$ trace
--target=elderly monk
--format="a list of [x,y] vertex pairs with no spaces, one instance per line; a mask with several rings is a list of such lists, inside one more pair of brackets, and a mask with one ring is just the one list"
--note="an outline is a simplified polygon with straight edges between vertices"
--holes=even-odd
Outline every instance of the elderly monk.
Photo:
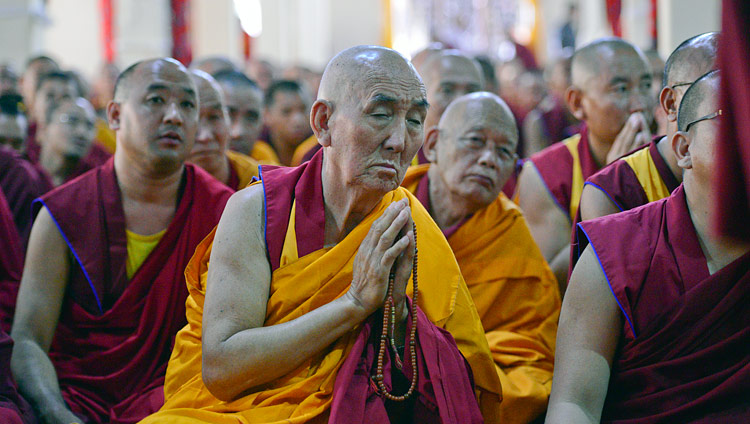
[[534,155],[526,162],[519,178],[519,203],[526,215],[531,232],[557,278],[563,294],[567,280],[572,224],[576,216],[584,181],[602,167],[637,147],[650,141],[649,123],[652,118],[651,82],[652,76],[648,63],[638,48],[623,40],[615,38],[605,38],[593,42],[576,51],[572,59],[572,85],[566,92],[568,106],[576,117],[585,123],[579,134],[551,146]]
[[496,95],[486,92],[467,94],[454,100],[445,111],[438,127],[429,131],[423,148],[430,164],[410,168],[403,183],[422,203],[444,233],[455,255],[481,319],[502,385],[501,423],[529,423],[545,411],[551,385],[554,345],[560,306],[560,296],[555,278],[533,240],[519,208],[500,191],[514,169],[518,136],[514,118],[508,106]]
[[258,163],[250,157],[227,149],[229,134],[229,122],[221,89],[215,79],[205,72],[198,70],[191,70],[191,76],[197,87],[200,101],[199,123],[195,143],[188,160],[198,165],[235,191],[244,188],[253,178],[258,176]]
[[672,137],[677,131],[677,114],[683,95],[692,82],[714,68],[717,54],[718,33],[712,32],[693,37],[685,41],[676,48],[668,59],[664,69],[663,86],[659,97],[661,106],[667,119],[666,136],[652,142],[641,149],[612,163],[586,180],[582,193],[579,210],[581,219],[586,220],[627,210],[667,197],[682,181],[682,172],[673,153],[671,146]]
[[251,80],[244,74],[238,71],[224,70],[213,75],[221,87],[230,120],[230,149],[249,156],[263,164],[278,165],[278,157],[271,146],[267,143],[258,140],[263,128],[263,92],[255,81]]
[[185,323],[185,301],[187,294],[183,272],[195,248],[217,222],[232,191],[199,168],[184,162],[193,145],[198,122],[198,96],[187,69],[172,59],[157,59],[135,63],[119,76],[113,101],[108,106],[108,121],[118,140],[114,157],[104,165],[48,193],[37,203],[39,210],[32,231],[11,334],[15,341],[12,367],[22,393],[33,405],[39,417],[49,422],[135,422],[159,408],[163,401],[163,379],[175,334]]
[[684,95],[678,114],[678,130],[672,143],[677,163],[683,170],[683,184],[669,197],[629,211],[583,222],[578,227],[579,241],[585,248],[573,272],[561,314],[554,380],[547,422],[557,423],[582,422],[699,422],[703,423],[750,422],[750,356],[747,351],[750,344],[750,243],[729,241],[715,237],[710,231],[710,215],[714,194],[710,184],[717,165],[714,153],[722,111],[717,104],[719,81],[718,71],[713,71],[695,82]]
[[[497,423],[500,386],[477,313],[448,244],[426,211],[407,190],[397,187],[423,139],[422,125],[427,107],[423,85],[413,67],[399,53],[383,47],[359,46],[340,52],[327,66],[310,116],[313,128],[324,149],[298,168],[262,167],[262,181],[232,196],[216,232],[198,248],[186,272],[189,280],[188,325],[178,333],[165,384],[165,407],[144,422],[165,423],[208,422],[222,423],[381,422],[411,422],[419,417],[425,422],[476,422],[482,420],[461,354],[471,367],[484,420]],[[409,282],[416,239],[411,222],[415,222],[419,239],[417,334],[413,351],[398,366],[404,339],[414,314],[406,310],[413,287]],[[380,374],[387,389],[401,396],[414,380],[412,364],[416,359],[418,372],[415,391],[405,402],[384,401],[370,376]],[[385,316],[391,324],[383,334],[381,311],[391,273],[394,313]],[[375,364],[382,333],[384,346],[382,368]]]

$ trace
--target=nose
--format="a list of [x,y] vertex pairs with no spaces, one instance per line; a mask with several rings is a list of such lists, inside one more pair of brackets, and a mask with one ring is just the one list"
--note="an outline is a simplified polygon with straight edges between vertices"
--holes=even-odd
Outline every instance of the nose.
[[391,126],[391,130],[389,135],[384,143],[384,147],[388,150],[393,151],[399,153],[403,151],[405,147],[406,138],[407,136],[406,121],[402,119],[394,120],[394,122]]
[[649,108],[649,104],[650,104],[648,95],[651,93],[646,94],[641,92],[637,90],[634,90],[630,97],[630,112],[633,113],[637,112],[641,112]]
[[478,162],[482,166],[484,166],[494,170],[498,168],[499,159],[496,154],[494,150],[494,146],[492,146],[491,143],[487,143],[491,144],[487,146],[481,151]]
[[198,131],[196,135],[196,142],[198,143],[205,144],[211,141],[212,137],[212,135],[210,129],[205,125],[199,125],[198,127]]
[[230,137],[234,139],[237,139],[242,138],[248,133],[247,128],[243,125],[241,124],[240,120],[236,120],[238,121],[233,122],[230,129]]
[[164,123],[168,123],[174,125],[181,125],[183,122],[183,118],[178,106],[175,102],[170,102],[165,111],[163,119]]

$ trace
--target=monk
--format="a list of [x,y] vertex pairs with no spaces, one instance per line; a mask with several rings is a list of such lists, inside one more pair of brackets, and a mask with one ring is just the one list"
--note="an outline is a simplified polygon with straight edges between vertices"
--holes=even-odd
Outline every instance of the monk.
[[308,121],[309,102],[303,88],[298,82],[290,80],[280,80],[272,83],[266,91],[264,98],[264,121],[268,131],[268,141],[275,151],[281,164],[288,166],[292,163],[292,158],[296,149],[310,134],[310,125]]
[[213,75],[222,89],[231,125],[230,134],[230,149],[234,151],[251,157],[258,162],[264,164],[278,165],[278,157],[271,146],[267,143],[259,140],[263,125],[263,93],[258,84],[239,71],[224,70]]
[[0,422],[7,424],[33,424],[37,422],[32,410],[24,398],[18,394],[16,385],[12,377],[10,370],[11,355],[13,344],[12,340],[5,331],[0,329]]
[[38,212],[29,243],[11,335],[15,341],[12,368],[22,394],[29,400],[39,417],[48,422],[96,422],[133,423],[159,408],[163,401],[163,381],[174,335],[185,323],[186,288],[183,271],[196,246],[214,227],[232,191],[199,168],[184,162],[192,148],[198,124],[199,105],[196,88],[186,69],[172,58],[138,62],[121,73],[117,81],[114,99],[108,106],[108,120],[117,137],[117,148],[111,161],[44,195],[37,204]]
[[683,95],[692,82],[715,67],[719,33],[713,32],[699,35],[686,40],[675,49],[666,62],[663,79],[664,85],[660,94],[660,105],[667,119],[666,136],[660,138],[634,153],[615,161],[586,180],[581,196],[580,209],[581,219],[586,220],[627,210],[667,197],[682,181],[682,169],[678,166],[671,147],[672,136],[677,132],[677,114]]
[[576,216],[584,181],[606,164],[650,141],[651,137],[649,123],[652,119],[651,81],[652,77],[648,63],[640,50],[626,41],[616,38],[605,38],[593,42],[576,51],[572,59],[572,84],[566,92],[568,107],[584,124],[579,134],[551,146],[534,155],[526,162],[519,178],[519,203],[526,216],[533,236],[557,278],[563,294],[567,280],[572,224]]
[[[422,126],[427,107],[424,88],[415,70],[399,53],[383,47],[357,46],[337,54],[326,67],[310,121],[323,149],[299,168],[262,167],[262,181],[233,195],[216,231],[200,245],[186,272],[189,282],[188,325],[178,333],[165,384],[165,404],[161,411],[143,423],[194,423],[411,422],[418,417],[425,422],[498,422],[500,385],[473,302],[446,241],[426,211],[407,190],[397,187],[423,139]],[[401,354],[414,314],[406,309],[415,284],[409,283],[416,242],[419,247],[417,270],[419,290],[414,354]],[[394,313],[388,314],[382,368],[376,366],[383,319],[381,311],[391,273]],[[414,377],[412,365],[416,359],[418,374],[414,392],[405,402],[384,401],[370,376],[382,376],[384,386],[398,396],[406,393]],[[469,381],[467,365],[472,369],[479,407]],[[414,221],[420,241],[411,228]]]
[[55,71],[59,71],[59,65],[50,57],[44,55],[40,55],[31,58],[28,60],[20,81],[20,87],[26,109],[30,111],[34,110],[35,105],[35,101],[38,83],[40,76]]
[[245,188],[252,179],[258,176],[258,163],[250,157],[227,149],[229,138],[229,121],[226,110],[221,89],[215,79],[205,72],[198,70],[191,70],[191,76],[197,87],[200,101],[199,124],[195,143],[188,160],[204,169],[217,179],[234,190]]
[[516,158],[515,150],[518,137],[514,117],[504,101],[489,92],[477,92],[460,97],[452,102],[443,114],[438,127],[430,130],[422,147],[431,164],[409,168],[403,184],[420,200],[443,232],[455,255],[481,319],[502,386],[501,423],[524,423],[533,421],[544,412],[551,387],[554,345],[560,306],[560,296],[555,278],[533,240],[519,208],[502,193],[501,189],[513,171]]
[[[11,211],[2,189],[0,189],[0,240],[2,240],[2,249],[0,249],[0,331],[4,333],[10,330],[23,264],[24,248],[15,225]],[[0,362],[3,357],[0,353]]]
[[697,80],[685,93],[678,114],[678,132],[672,136],[674,153],[683,172],[683,184],[669,197],[629,211],[582,222],[578,227],[579,244],[584,249],[571,277],[570,287],[562,308],[557,344],[555,374],[547,422],[700,422],[705,423],[746,422],[750,421],[750,399],[747,395],[750,381],[750,308],[746,302],[750,291],[750,243],[722,240],[710,233],[710,215],[713,195],[711,181],[718,163],[713,160],[720,118],[725,112],[718,108],[719,74],[715,70]]
[[191,70],[199,70],[207,73],[211,75],[224,71],[237,71],[238,67],[229,58],[222,56],[206,56],[193,61],[190,65]]
[[22,108],[21,97],[16,94],[5,94],[0,96],[0,146],[6,146],[20,153],[25,150],[25,141],[28,128],[28,120]]

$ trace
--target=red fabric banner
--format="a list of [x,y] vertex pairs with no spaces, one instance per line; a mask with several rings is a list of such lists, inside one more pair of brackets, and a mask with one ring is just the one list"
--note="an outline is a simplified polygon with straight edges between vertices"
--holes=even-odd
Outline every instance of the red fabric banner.
[[190,0],[171,0],[171,14],[172,36],[173,45],[172,46],[172,57],[178,60],[188,67],[192,60],[192,51],[190,37],[190,17],[189,8]]
[[102,50],[104,59],[106,63],[113,63],[115,54],[114,52],[113,39],[113,28],[112,23],[113,17],[112,0],[99,0],[101,20],[101,28]]
[[607,19],[612,29],[614,36],[618,37],[622,37],[621,13],[622,7],[622,0],[605,0],[606,4],[606,11]]

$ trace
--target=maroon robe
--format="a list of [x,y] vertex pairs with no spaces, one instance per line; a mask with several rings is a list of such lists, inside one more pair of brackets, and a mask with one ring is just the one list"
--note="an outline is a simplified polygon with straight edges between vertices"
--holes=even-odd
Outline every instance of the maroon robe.
[[[572,180],[574,161],[566,145],[559,142],[533,155],[529,159],[535,166],[552,198],[566,216],[570,217],[570,209],[572,186]],[[600,169],[595,162],[588,143],[587,128],[584,124],[580,130],[581,138],[578,144],[578,150],[584,181]]]
[[13,344],[12,339],[2,330],[0,330],[0,422],[4,424],[21,424],[25,423],[29,424],[37,422],[30,405],[18,394],[16,385],[12,377],[11,372],[10,362]]
[[[323,151],[318,151],[311,160],[295,168],[261,165],[261,178],[264,190],[266,211],[265,239],[272,272],[279,267],[293,202],[295,202],[295,228],[298,254],[300,258],[323,248],[325,240],[325,211],[322,182]],[[470,368],[459,351],[451,334],[432,325],[419,308],[417,349],[419,378],[411,407],[415,419],[423,418],[425,422],[482,422],[482,417],[474,394]],[[365,322],[352,350],[337,374],[329,423],[371,423],[388,422],[387,415],[402,405],[384,401],[377,393],[370,380],[371,371],[375,369],[377,356],[372,338],[379,338],[382,315],[375,313]],[[387,388],[392,386],[390,360],[386,360],[383,367]],[[402,394],[409,387],[402,374],[397,374],[403,384],[395,383]],[[404,369],[405,376],[411,376],[411,371]]]
[[750,422],[750,263],[750,252],[711,275],[688,211],[684,190],[681,185],[670,197],[632,210],[583,222],[577,226],[581,253],[590,242],[622,313],[619,345],[614,361],[601,421],[624,423],[683,422]]
[[719,40],[718,67],[721,71],[720,92],[720,103],[726,112],[722,117],[717,147],[717,156],[716,177],[712,186],[717,193],[714,221],[714,225],[722,234],[750,241],[750,163],[750,123],[747,119],[750,114],[750,39],[747,25],[750,20],[750,2],[743,0],[723,0],[722,5],[722,35]]
[[4,193],[12,214],[14,222],[22,242],[22,249],[24,252],[33,222],[32,207],[33,200],[52,189],[52,184],[43,173],[38,170],[34,165],[24,159],[20,154],[9,148],[0,146],[0,189]]
[[126,274],[127,254],[124,211],[114,168],[114,161],[110,160],[104,165],[48,193],[36,203],[37,209],[43,205],[47,208],[69,247],[73,259],[60,318],[50,350],[49,356],[55,367],[64,399],[73,412],[91,422],[136,422],[159,409],[162,405],[164,376],[176,332],[185,325],[185,302],[187,295],[184,270],[197,245],[215,226],[232,191],[200,168],[186,163],[179,202],[171,223],[157,245],[129,281]]
[[0,240],[2,240],[2,247],[0,250],[0,330],[10,332],[18,290],[23,269],[23,249],[20,238],[13,221],[11,213],[2,190],[0,190]]

